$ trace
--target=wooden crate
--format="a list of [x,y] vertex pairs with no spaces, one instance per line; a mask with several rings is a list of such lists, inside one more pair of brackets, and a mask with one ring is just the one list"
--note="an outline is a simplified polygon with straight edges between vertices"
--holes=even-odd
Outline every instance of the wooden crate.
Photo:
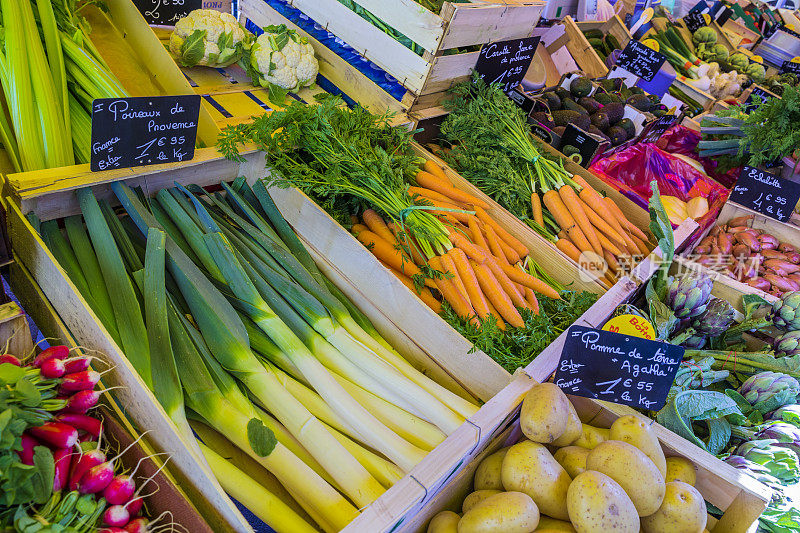
[[761,35],[754,31],[749,29],[743,24],[730,18],[723,25],[717,33],[724,34],[725,38],[732,45],[732,49],[741,48],[751,50],[757,43],[761,39]]
[[[385,23],[409,38],[425,51],[418,55],[336,0],[290,0],[288,4],[301,11],[393,77],[407,90],[400,99],[392,97],[365,76],[353,74],[353,67],[341,68],[345,62],[317,41],[311,41],[321,59],[321,72],[350,97],[369,106],[379,102],[397,111],[426,108],[438,104],[450,86],[467,78],[477,60],[479,51],[471,51],[444,55],[445,51],[457,48],[472,47],[490,42],[529,36],[545,6],[541,0],[515,0],[511,2],[490,2],[479,0],[467,3],[445,2],[439,14],[432,13],[412,0],[398,0],[399,4],[377,0],[365,0],[358,3]],[[259,26],[289,22],[262,0],[240,0],[240,20],[249,19]],[[341,72],[333,73],[337,67]]]
[[[606,76],[609,70],[604,61],[589,43],[578,24],[573,20],[571,16],[567,16],[559,23],[564,26],[566,34],[568,38],[567,47],[583,72],[590,78],[596,78]],[[620,46],[624,47],[631,38],[628,32],[628,37],[624,41],[620,41]],[[609,26],[616,27],[616,23],[611,21],[619,20],[616,16],[608,22]],[[594,23],[588,24],[605,24],[607,23]],[[614,36],[619,38],[615,32]],[[621,26],[627,30],[624,25]]]
[[[535,28],[533,34],[541,39],[534,57],[523,82],[523,87],[527,90],[538,90],[545,87],[551,87],[557,84],[563,75],[580,70],[576,60],[571,54],[568,45],[570,39],[563,25],[558,24],[547,28]],[[530,89],[529,85],[534,85]]]

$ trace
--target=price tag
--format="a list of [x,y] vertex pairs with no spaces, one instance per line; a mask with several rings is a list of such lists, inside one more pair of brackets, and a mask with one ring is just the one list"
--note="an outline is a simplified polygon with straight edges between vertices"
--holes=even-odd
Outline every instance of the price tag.
[[530,126],[532,133],[541,139],[548,144],[554,144],[555,142],[554,132],[545,127],[534,119],[528,116],[528,122]]
[[742,170],[738,179],[731,193],[729,200],[742,205],[774,219],[783,222],[789,219],[800,197],[800,184],[780,178],[761,170],[746,165]]
[[140,97],[112,99],[94,99],[93,104],[91,140],[91,171],[97,171],[190,160],[194,155],[200,104],[200,95]]
[[719,26],[723,26],[725,22],[726,22],[734,15],[733,10],[727,7],[728,6],[723,6],[715,13],[714,17],[716,21]]
[[591,162],[593,157],[601,143],[601,141],[594,138],[572,124],[568,124],[561,138],[561,142],[560,147],[562,151],[567,146],[572,146],[576,148],[581,158],[580,165],[587,169]]
[[651,323],[642,317],[634,314],[623,314],[612,318],[605,323],[601,330],[634,336],[649,340],[654,340],[656,336],[655,330]]
[[568,330],[566,339],[553,382],[566,393],[651,410],[657,410],[663,407],[683,357],[684,348],[666,343],[649,340],[634,336],[580,326],[571,326]]
[[534,99],[521,92],[516,88],[512,88],[506,95],[523,110],[526,114],[532,112],[536,102]]
[[647,127],[646,131],[641,138],[639,142],[654,143],[671,127],[675,124],[677,117],[676,115],[664,115],[653,121]]
[[537,49],[540,37],[537,36],[489,43],[482,46],[474,69],[482,79],[489,84],[498,83],[502,85],[504,92],[508,93],[520,84],[526,73]]
[[694,33],[698,29],[708,25],[705,15],[699,11],[692,11],[682,18],[690,32]]
[[651,81],[666,60],[664,55],[655,51],[636,40],[630,40],[618,58],[616,63],[618,66],[647,81]]
[[793,73],[800,76],[800,57],[795,57],[790,60],[784,61],[782,66],[779,73]]
[[167,25],[172,26],[180,19],[184,17],[193,10],[202,8],[202,0],[134,0],[134,3],[142,14],[148,24],[157,25]]

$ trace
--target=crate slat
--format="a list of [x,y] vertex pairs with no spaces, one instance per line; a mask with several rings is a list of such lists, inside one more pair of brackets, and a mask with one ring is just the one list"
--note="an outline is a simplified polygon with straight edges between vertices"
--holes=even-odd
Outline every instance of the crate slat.
[[527,2],[528,5],[503,4],[456,3],[446,2],[442,9],[442,17],[449,22],[447,33],[438,49],[445,50],[458,47],[464,47],[496,41],[524,37],[529,35],[535,26],[544,8],[544,3]]
[[431,53],[434,53],[445,31],[445,21],[439,16],[427,10],[414,0],[394,0],[390,2],[383,0],[359,0],[358,4],[407,37]]
[[[564,27],[569,40],[566,46],[582,71],[590,78],[595,78],[604,76],[608,73],[608,69],[603,61],[596,52],[571,16],[567,16],[560,22]],[[625,46],[621,42],[620,46]]]

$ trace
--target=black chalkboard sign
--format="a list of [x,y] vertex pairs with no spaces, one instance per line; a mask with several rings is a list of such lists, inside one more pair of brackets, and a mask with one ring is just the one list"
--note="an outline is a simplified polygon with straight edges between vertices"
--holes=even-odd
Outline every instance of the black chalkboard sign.
[[189,160],[193,158],[196,139],[200,104],[200,95],[142,97],[99,99],[93,101],[91,143],[91,171],[98,171]]
[[482,46],[475,66],[475,70],[481,78],[488,83],[497,83],[502,84],[504,92],[508,92],[519,85],[524,77],[536,52],[540,38],[539,36],[489,43]]
[[567,331],[567,336],[554,379],[555,384],[569,394],[652,410],[662,409],[685,352],[683,347],[627,335],[580,326],[571,326]]
[[543,125],[531,117],[529,116],[527,120],[530,126],[532,133],[541,139],[548,144],[555,145],[557,140],[557,139],[553,131]]
[[513,87],[506,95],[513,101],[526,113],[532,112],[535,106],[536,102],[535,100],[524,93]]
[[616,63],[619,67],[647,81],[651,81],[666,60],[664,55],[655,51],[636,40],[630,40],[619,56]]
[[707,26],[707,21],[706,23],[705,16],[699,11],[692,11],[682,18],[689,31],[693,33],[701,27]]
[[761,99],[761,103],[767,100],[776,96],[768,91],[754,84],[750,93],[744,103],[743,106],[744,111],[748,113],[758,107],[758,104],[754,101],[754,96],[759,96]]
[[793,73],[800,76],[800,62],[796,62],[789,60],[783,62],[782,67],[781,65],[780,73]]
[[676,115],[668,114],[670,115],[664,115],[653,121],[648,125],[646,131],[641,138],[639,142],[651,143],[655,143],[668,129],[674,125],[677,119]]
[[723,26],[734,14],[733,10],[724,5],[718,9],[714,16],[715,20],[719,26]]
[[202,8],[202,0],[134,0],[134,3],[142,14],[148,24],[173,26],[180,19],[184,17],[191,11]]
[[576,148],[581,158],[580,165],[586,168],[591,164],[592,160],[602,141],[596,139],[572,124],[568,124],[561,138],[560,149],[563,153],[566,146],[572,146]]
[[783,179],[753,167],[744,166],[730,195],[729,200],[742,205],[774,219],[783,222],[789,219],[800,197],[800,184]]

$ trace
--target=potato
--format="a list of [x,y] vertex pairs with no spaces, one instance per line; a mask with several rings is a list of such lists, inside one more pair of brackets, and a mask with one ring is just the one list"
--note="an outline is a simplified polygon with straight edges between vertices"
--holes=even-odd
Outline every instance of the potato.
[[557,450],[554,454],[554,459],[564,468],[571,478],[575,477],[579,474],[586,470],[586,459],[591,450],[577,446],[567,446]]
[[553,446],[561,447],[568,446],[582,436],[582,424],[574,407],[570,401],[569,403],[569,414],[566,428],[563,434],[552,442]]
[[462,513],[466,513],[479,502],[489,497],[502,492],[503,491],[491,489],[486,489],[484,490],[478,490],[467,495],[464,500],[462,504]]
[[504,490],[501,479],[501,468],[504,456],[510,447],[506,447],[484,458],[478,466],[474,476],[474,491],[487,489]]
[[695,486],[696,484],[696,467],[691,461],[683,457],[678,456],[666,457],[666,473],[665,480],[666,482],[677,481],[682,481],[690,485]]
[[665,494],[665,482],[663,476],[653,462],[642,451],[630,444],[620,441],[609,440],[600,444],[590,451],[586,459],[586,469],[600,472],[609,476],[623,488],[635,506],[639,516],[647,516],[656,512],[661,505]]
[[666,460],[657,437],[652,427],[653,421],[645,419],[636,415],[626,415],[617,419],[612,425],[610,429],[610,440],[616,440],[623,441],[633,445],[646,454],[653,462],[665,478],[666,476]]
[[580,437],[571,444],[589,449],[592,449],[600,443],[609,439],[610,430],[608,429],[595,427],[587,424],[582,424],[582,433]]
[[558,520],[541,514],[538,528],[534,531],[537,533],[576,533],[576,531],[572,524],[566,521]]
[[566,494],[571,481],[570,477],[564,469],[553,457],[545,446],[539,443],[525,440],[511,447],[505,456],[502,467],[502,481],[506,490],[523,492],[529,495],[542,513],[557,519],[567,520]]
[[457,526],[461,517],[457,513],[450,511],[442,511],[433,517],[430,522],[427,529],[427,533],[457,533]]
[[458,524],[458,533],[529,533],[535,530],[539,521],[539,511],[535,503],[527,494],[512,491],[500,493],[484,499],[463,515]]
[[641,523],[644,533],[700,533],[705,529],[707,522],[706,506],[703,498],[697,489],[686,483],[679,481],[673,481],[666,484],[666,493],[662,505],[654,514],[642,518]]
[[604,533],[608,532],[623,533],[638,533],[640,527],[639,523],[640,519],[632,502],[621,486],[608,476],[599,472],[588,470],[575,477],[568,490],[567,501],[570,520],[578,533]]
[[559,387],[552,383],[547,382],[536,385],[526,394],[521,407],[520,420],[521,430],[528,439],[541,443],[551,443],[563,434],[567,428],[570,412],[570,403],[567,397]]

